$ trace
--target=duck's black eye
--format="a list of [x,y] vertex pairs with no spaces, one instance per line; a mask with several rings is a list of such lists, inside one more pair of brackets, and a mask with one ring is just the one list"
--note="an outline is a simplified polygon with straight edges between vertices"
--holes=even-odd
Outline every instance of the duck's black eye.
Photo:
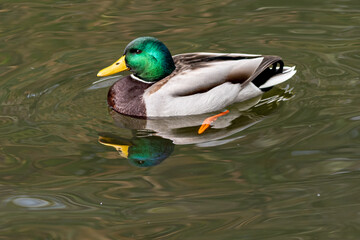
[[142,51],[138,49],[131,49],[130,52],[131,53],[139,54],[143,52]]

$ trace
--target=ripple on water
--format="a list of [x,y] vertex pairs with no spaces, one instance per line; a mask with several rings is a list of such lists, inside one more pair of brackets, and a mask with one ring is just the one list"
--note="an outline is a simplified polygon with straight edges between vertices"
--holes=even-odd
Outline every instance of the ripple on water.
[[338,67],[330,66],[332,67],[326,66],[321,66],[323,67],[319,67],[316,69],[318,74],[325,77],[340,76],[346,74],[346,71]]
[[325,34],[326,32],[326,30],[320,29],[293,29],[289,30],[290,33],[301,34],[312,34],[310,35],[317,34]]
[[16,124],[18,122],[18,118],[15,116],[0,116],[0,131],[3,128],[7,128],[12,125]]
[[359,116],[351,117],[350,120],[355,121],[360,121],[360,114]]
[[47,197],[41,197],[37,196],[35,197],[24,195],[21,195],[17,196],[12,196],[2,201],[7,205],[13,205],[13,207],[18,208],[25,208],[29,210],[44,210],[61,209],[65,209],[66,205],[55,199]]

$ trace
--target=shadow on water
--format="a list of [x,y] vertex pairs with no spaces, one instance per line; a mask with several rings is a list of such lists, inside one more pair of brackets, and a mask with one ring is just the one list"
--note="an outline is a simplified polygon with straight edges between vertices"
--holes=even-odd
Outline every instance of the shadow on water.
[[99,143],[108,146],[114,147],[119,153],[121,157],[126,158],[131,165],[139,167],[148,167],[155,166],[161,163],[172,154],[176,145],[181,145],[194,144],[200,147],[213,147],[222,145],[243,137],[239,133],[247,129],[260,122],[275,110],[278,102],[290,99],[292,95],[291,91],[276,88],[267,93],[264,98],[259,97],[229,107],[230,113],[219,118],[212,124],[211,128],[206,130],[203,134],[196,133],[203,120],[213,115],[212,113],[190,116],[160,118],[142,119],[123,115],[111,110],[110,113],[116,126],[120,129],[131,130],[132,137],[126,137],[112,133],[103,132],[99,134]]

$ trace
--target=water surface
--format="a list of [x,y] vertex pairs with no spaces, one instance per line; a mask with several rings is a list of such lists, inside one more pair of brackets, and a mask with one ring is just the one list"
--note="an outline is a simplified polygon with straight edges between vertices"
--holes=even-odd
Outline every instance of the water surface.
[[[66,1],[5,1],[0,2],[0,209],[1,239],[246,239],[357,239],[360,233],[359,179],[360,137],[359,63],[360,5],[356,0],[304,1],[196,1]],[[287,66],[296,65],[298,72],[291,80],[265,94],[257,105],[246,110],[240,106],[233,106],[232,114],[202,136],[196,136],[197,127],[192,125],[182,126],[174,119],[159,123],[152,123],[150,131],[142,129],[143,123],[116,117],[107,107],[106,98],[108,87],[116,78],[101,81],[95,76],[98,70],[110,64],[120,56],[127,43],[136,37],[151,35],[164,41],[173,54],[198,51],[256,53],[282,56]],[[126,160],[112,147],[98,143],[99,136],[138,144],[159,143],[162,148],[154,147],[162,155],[151,167],[139,167],[144,160]],[[191,123],[193,119],[184,118],[180,123]],[[154,138],[154,131],[160,133]]]

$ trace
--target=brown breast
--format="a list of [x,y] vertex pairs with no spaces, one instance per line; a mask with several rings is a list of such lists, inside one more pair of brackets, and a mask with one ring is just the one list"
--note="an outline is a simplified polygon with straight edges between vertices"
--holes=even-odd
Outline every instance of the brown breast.
[[151,86],[151,84],[144,83],[133,79],[132,80],[131,76],[127,76],[114,83],[109,90],[108,95],[108,102],[109,106],[119,113],[131,116],[140,117],[146,117],[146,109],[145,104],[142,97],[144,92],[147,88]]

